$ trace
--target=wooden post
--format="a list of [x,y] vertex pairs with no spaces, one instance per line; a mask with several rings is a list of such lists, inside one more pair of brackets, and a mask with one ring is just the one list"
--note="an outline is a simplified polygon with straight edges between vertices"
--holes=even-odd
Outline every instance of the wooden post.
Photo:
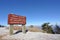
[[13,35],[13,25],[10,25],[10,35]]
[[26,33],[26,29],[25,25],[22,25],[22,32],[25,33]]

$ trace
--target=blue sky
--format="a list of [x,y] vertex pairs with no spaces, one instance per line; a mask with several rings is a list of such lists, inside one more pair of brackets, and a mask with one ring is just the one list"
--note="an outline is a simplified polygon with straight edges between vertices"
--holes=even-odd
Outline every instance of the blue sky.
[[3,25],[9,25],[7,24],[8,20],[8,15],[9,13],[13,13],[19,15],[26,16],[27,18],[27,24],[25,25],[40,25],[46,22],[50,22],[52,24],[56,24],[56,23],[60,24],[60,0],[0,0],[0,24]]

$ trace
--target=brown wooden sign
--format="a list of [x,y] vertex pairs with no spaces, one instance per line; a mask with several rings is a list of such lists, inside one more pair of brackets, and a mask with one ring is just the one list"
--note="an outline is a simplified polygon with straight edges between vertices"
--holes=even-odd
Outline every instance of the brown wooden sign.
[[13,14],[9,14],[8,17],[8,24],[20,24],[25,25],[26,23],[26,17],[25,16],[21,16]]

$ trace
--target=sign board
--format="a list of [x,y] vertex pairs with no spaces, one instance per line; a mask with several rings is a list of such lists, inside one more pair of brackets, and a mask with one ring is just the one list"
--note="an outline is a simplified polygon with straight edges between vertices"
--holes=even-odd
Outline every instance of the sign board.
[[20,24],[25,25],[26,23],[26,17],[25,16],[21,16],[13,14],[9,14],[8,17],[8,24]]

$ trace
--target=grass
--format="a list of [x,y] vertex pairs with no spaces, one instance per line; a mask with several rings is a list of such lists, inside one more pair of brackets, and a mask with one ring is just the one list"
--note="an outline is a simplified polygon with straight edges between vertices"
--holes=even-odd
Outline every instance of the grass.
[[39,29],[41,28],[34,27],[30,28],[29,26],[28,30],[32,32],[40,32],[43,31]]

